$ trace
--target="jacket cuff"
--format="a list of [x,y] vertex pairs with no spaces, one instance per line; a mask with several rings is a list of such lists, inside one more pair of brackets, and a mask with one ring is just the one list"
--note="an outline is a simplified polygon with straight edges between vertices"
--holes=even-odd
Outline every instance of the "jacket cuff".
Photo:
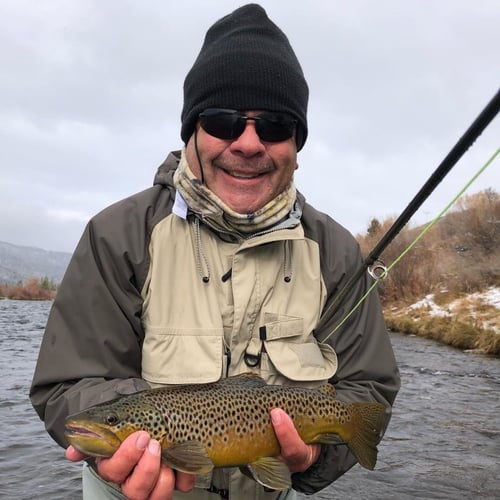
[[342,445],[322,445],[320,454],[318,460],[310,467],[306,471],[292,474],[292,485],[294,490],[309,495],[313,494],[323,489],[340,477],[357,463],[356,459],[346,446]]

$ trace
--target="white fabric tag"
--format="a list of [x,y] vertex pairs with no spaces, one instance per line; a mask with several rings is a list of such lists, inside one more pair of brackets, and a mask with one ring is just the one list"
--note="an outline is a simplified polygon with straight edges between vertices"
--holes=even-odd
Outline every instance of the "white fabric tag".
[[172,212],[178,216],[183,219],[186,219],[188,210],[188,206],[186,202],[182,196],[177,190],[176,194],[173,207]]

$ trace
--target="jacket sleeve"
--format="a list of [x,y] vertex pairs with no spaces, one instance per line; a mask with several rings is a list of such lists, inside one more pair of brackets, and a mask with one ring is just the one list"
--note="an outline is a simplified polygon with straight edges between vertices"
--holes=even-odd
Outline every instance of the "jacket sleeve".
[[[390,419],[392,406],[400,386],[399,372],[385,323],[377,290],[373,290],[356,310],[356,305],[372,284],[372,280],[366,272],[345,299],[340,309],[330,317],[323,317],[321,321],[321,329],[315,332],[317,338],[323,339],[354,309],[349,318],[327,341],[335,350],[338,358],[338,370],[330,381],[336,388],[338,399],[347,402],[382,402],[386,408],[385,431]],[[329,230],[329,243],[331,250],[323,249],[323,261],[325,281],[331,301],[349,278],[362,264],[362,259],[358,245],[350,235],[342,228],[335,226]],[[292,475],[294,489],[310,495],[329,485],[356,464],[356,459],[346,446],[322,445],[321,453],[317,462],[305,472]]]
[[147,274],[149,230],[146,214],[153,209],[144,202],[148,197],[145,191],[143,197],[137,195],[112,206],[99,214],[89,222],[70,262],[51,310],[42,342],[30,392],[30,399],[50,435],[62,446],[67,446],[64,437],[64,420],[68,415],[100,402],[149,387],[141,378],[141,353],[144,334],[141,323],[142,298],[140,288]]

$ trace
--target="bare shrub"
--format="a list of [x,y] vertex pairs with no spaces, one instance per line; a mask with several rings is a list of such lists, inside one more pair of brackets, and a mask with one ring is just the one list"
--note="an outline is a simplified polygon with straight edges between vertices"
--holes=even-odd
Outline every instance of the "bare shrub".
[[[379,288],[383,300],[405,300],[429,293],[433,290],[437,263],[433,241],[425,243],[420,242],[405,255],[391,270],[387,278],[381,282]],[[406,226],[395,238],[381,255],[381,260],[388,266],[392,264],[407,248],[413,242],[419,230]],[[393,218],[385,220],[377,226],[378,231],[369,233],[364,237],[358,237],[363,254],[367,255],[393,223]]]
[[465,196],[458,201],[459,219],[461,232],[461,236],[464,246],[474,248],[479,253],[483,253],[486,255],[497,252],[500,240],[500,196],[491,188],[472,195]]
[[[460,199],[455,209],[446,215],[430,230],[423,237],[408,254],[393,267],[387,279],[379,285],[382,300],[387,301],[401,300],[408,301],[426,294],[446,290],[450,296],[477,291],[500,282],[500,196],[491,188]],[[424,228],[405,226],[380,257],[389,266],[414,240]],[[371,220],[365,235],[357,235],[363,254],[367,256],[394,222],[395,217],[389,217],[382,221],[375,218]]]
[[55,296],[56,293],[55,286],[47,287],[46,285],[45,278],[40,279],[36,278],[29,278],[23,283],[19,283],[14,285],[6,284],[0,284],[0,297],[3,297],[16,300],[52,300]]

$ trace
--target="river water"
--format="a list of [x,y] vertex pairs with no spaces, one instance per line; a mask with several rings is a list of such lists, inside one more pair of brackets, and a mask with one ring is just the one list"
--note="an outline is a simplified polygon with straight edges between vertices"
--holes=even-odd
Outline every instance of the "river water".
[[[380,448],[376,471],[367,471],[357,466],[328,488],[310,497],[300,498],[358,500],[455,499],[459,498],[500,499],[500,359],[477,354],[466,353],[420,338],[391,334],[402,377],[403,386],[395,405],[393,418]],[[27,396],[43,330],[51,303],[0,300],[0,499],[80,499],[80,465],[65,461],[62,450],[50,439],[30,404]]]

